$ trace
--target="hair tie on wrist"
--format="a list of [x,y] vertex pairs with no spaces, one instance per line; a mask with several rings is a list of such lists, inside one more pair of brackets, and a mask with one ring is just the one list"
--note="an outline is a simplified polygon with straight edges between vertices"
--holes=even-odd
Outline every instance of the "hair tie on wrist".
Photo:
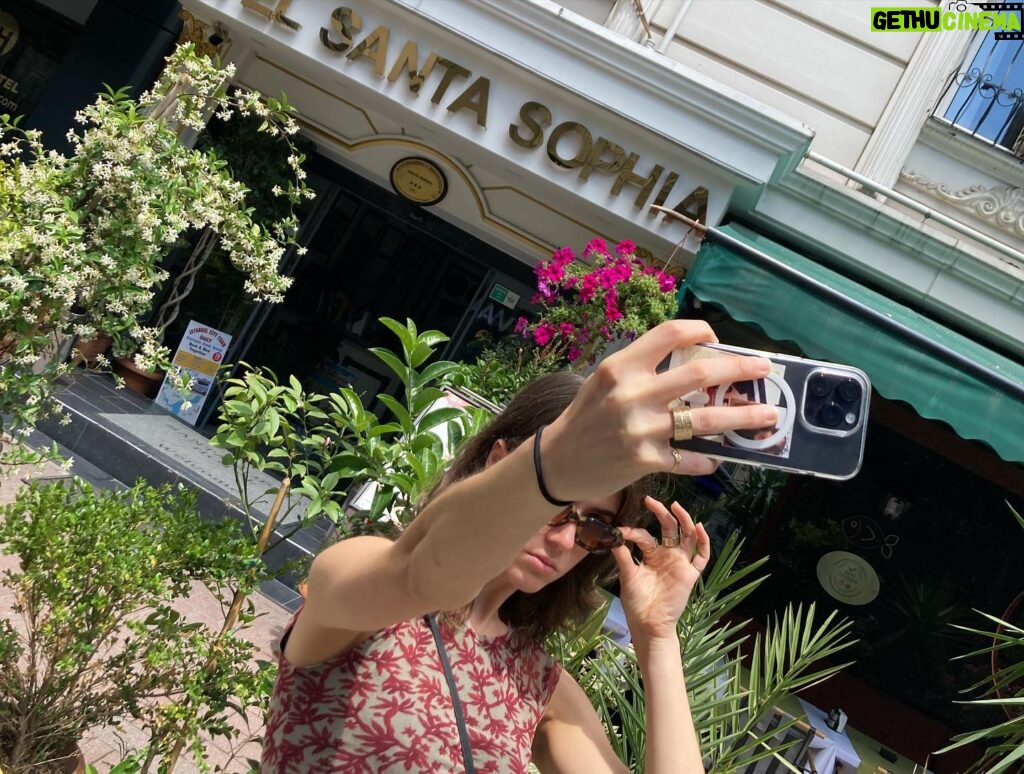
[[551,495],[546,486],[542,472],[540,447],[542,433],[547,425],[541,425],[536,431],[534,439],[533,457],[536,476],[539,491],[546,500],[553,505],[562,508],[572,505],[572,501],[562,501],[555,498]]

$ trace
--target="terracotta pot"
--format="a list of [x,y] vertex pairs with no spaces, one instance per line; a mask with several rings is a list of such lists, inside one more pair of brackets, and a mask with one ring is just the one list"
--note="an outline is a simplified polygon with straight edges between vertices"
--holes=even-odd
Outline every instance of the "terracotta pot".
[[75,744],[70,752],[63,758],[63,771],[67,774],[85,774],[86,769],[86,765],[83,753],[79,745]]
[[139,369],[132,358],[117,358],[112,362],[113,371],[123,379],[127,388],[145,397],[152,398],[156,396],[162,383],[164,375],[163,371],[155,371],[147,372]]
[[97,361],[97,357],[106,353],[112,343],[112,337],[107,335],[98,335],[92,338],[86,339],[77,338],[72,347],[73,350],[78,350],[76,357],[76,362],[80,360],[90,367],[94,367]]

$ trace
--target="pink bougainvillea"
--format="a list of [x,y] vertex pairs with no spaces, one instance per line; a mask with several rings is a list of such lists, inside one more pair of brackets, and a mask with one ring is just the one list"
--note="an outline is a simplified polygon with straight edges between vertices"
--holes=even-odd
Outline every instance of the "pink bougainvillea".
[[521,317],[516,324],[515,331],[550,352],[557,351],[571,364],[592,363],[611,340],[619,338],[631,339],[672,316],[676,309],[676,277],[645,263],[636,254],[637,246],[630,240],[619,241],[612,255],[604,239],[594,237],[585,247],[580,260],[569,246],[555,250],[550,260],[539,262],[535,268],[538,289],[532,301],[542,307],[538,319],[532,323]]

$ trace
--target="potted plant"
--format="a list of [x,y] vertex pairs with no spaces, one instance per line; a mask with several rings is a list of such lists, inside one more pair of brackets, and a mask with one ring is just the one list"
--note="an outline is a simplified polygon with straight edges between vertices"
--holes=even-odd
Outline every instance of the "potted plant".
[[628,240],[618,242],[614,256],[603,239],[595,238],[586,245],[581,261],[568,246],[557,250],[550,261],[538,263],[535,269],[538,289],[532,300],[542,306],[537,320],[532,323],[523,316],[517,320],[516,331],[547,352],[556,353],[570,365],[588,365],[596,361],[612,342],[630,340],[671,317],[678,307],[675,277],[654,266],[644,263],[636,254],[636,245]]
[[[1021,598],[1018,594],[1000,618],[976,610],[987,622],[987,629],[977,629],[958,625],[954,627],[989,641],[985,647],[959,657],[965,659],[987,655],[991,664],[991,673],[975,684],[965,689],[965,694],[977,697],[964,701],[969,705],[1000,709],[1005,715],[1005,720],[981,729],[958,734],[949,745],[937,751],[937,755],[973,745],[984,745],[984,751],[976,763],[969,768],[968,772],[1004,772],[1019,771],[1024,755],[1024,630],[1018,617],[1014,620]],[[1024,528],[1024,517],[1010,506],[1010,510],[1017,522]]]
[[[110,365],[113,373],[126,388],[144,397],[152,399],[158,394],[166,372],[163,368],[146,360],[137,360],[138,349],[134,341],[126,342],[122,341],[112,341]],[[144,363],[149,367],[142,367]]]
[[[96,490],[82,481],[32,484],[20,490],[13,502],[0,509],[0,551],[16,556],[19,566],[2,574],[2,584],[14,594],[14,610],[0,620],[0,769],[6,774],[50,774],[76,762],[75,746],[85,730],[130,716],[154,723],[154,700],[178,697],[192,689],[210,657],[214,632],[183,617],[171,603],[192,593],[197,582],[223,597],[240,578],[246,578],[254,560],[252,543],[240,537],[236,523],[209,524],[198,517],[191,496],[141,484],[122,492]],[[217,650],[221,681],[229,671],[231,686],[245,685],[245,675],[254,673],[251,645],[233,636]]]
[[0,401],[1,430],[18,440],[44,415],[60,411],[54,398],[55,380],[71,371],[58,344],[73,335],[85,340],[99,334],[137,341],[136,363],[146,372],[167,361],[157,330],[142,327],[154,293],[168,276],[160,264],[169,248],[189,232],[210,229],[235,266],[246,275],[246,290],[258,300],[279,301],[291,281],[278,273],[279,261],[298,229],[293,207],[313,194],[303,183],[302,154],[292,150],[287,159],[293,180],[273,191],[287,206],[287,215],[264,226],[254,221],[246,199],[248,191],[212,148],[190,148],[182,139],[183,130],[202,130],[210,115],[226,120],[237,113],[260,118],[259,130],[293,147],[290,136],[297,130],[286,102],[243,90],[226,91],[223,84],[233,76],[233,66],[217,66],[186,44],[174,51],[154,89],[134,100],[123,90],[106,89],[93,104],[77,113],[78,128],[69,133],[71,155],[46,150],[37,131],[20,129],[19,119],[0,114]]
[[619,242],[612,253],[603,239],[595,238],[587,244],[580,259],[569,246],[556,250],[550,260],[536,264],[537,291],[531,301],[541,306],[534,320],[519,316],[513,335],[500,338],[484,348],[473,363],[461,365],[455,378],[457,384],[465,385],[501,405],[536,376],[565,368],[580,369],[589,367],[608,352],[611,345],[629,341],[672,316],[678,307],[676,277],[638,258],[636,245],[627,239]]

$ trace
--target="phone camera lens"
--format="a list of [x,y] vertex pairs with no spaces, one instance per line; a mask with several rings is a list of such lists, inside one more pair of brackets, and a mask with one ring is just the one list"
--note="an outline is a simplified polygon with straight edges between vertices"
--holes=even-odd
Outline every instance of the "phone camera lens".
[[840,382],[836,388],[836,393],[839,398],[846,402],[853,402],[858,400],[861,396],[861,388],[858,382],[850,377]]
[[823,426],[832,428],[837,427],[842,423],[847,412],[834,402],[829,402],[822,406],[817,413],[817,420]]
[[821,374],[817,374],[810,379],[808,384],[808,388],[811,394],[816,397],[823,397],[827,395],[831,392],[832,387],[827,377]]

